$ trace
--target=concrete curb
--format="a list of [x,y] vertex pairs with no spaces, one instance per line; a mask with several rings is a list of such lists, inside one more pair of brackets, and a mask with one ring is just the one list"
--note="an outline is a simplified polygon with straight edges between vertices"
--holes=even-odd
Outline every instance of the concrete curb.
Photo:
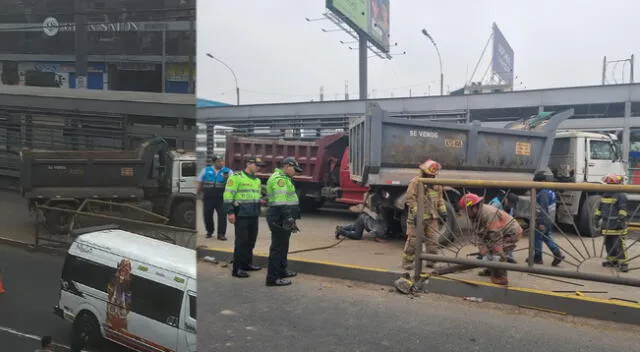
[[51,247],[43,245],[36,246],[34,243],[30,243],[12,239],[4,237],[0,237],[0,244],[2,244],[24,249],[30,252],[39,252],[51,254],[56,255],[66,255],[66,249]]
[[[636,318],[640,315],[640,304],[627,302],[565,294],[519,287],[505,287],[485,282],[424,275],[425,281],[423,288],[430,292],[452,296],[467,297],[480,297],[485,301],[516,306],[561,315],[569,315],[636,325],[640,325],[640,321]],[[302,273],[340,279],[358,281],[381,285],[388,286],[401,276],[403,272],[366,267],[348,265],[290,257],[288,261],[290,269]],[[212,256],[221,261],[230,261],[233,255],[232,250],[206,247],[198,247],[197,254],[199,259],[208,256]],[[254,253],[254,261],[256,265],[266,266],[268,257],[261,253]]]

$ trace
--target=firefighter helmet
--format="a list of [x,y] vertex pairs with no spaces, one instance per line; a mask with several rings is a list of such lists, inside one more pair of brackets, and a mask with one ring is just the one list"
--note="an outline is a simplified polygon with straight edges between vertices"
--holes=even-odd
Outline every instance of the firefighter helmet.
[[460,209],[465,209],[469,207],[471,207],[482,202],[484,198],[477,195],[473,193],[467,193],[461,197],[458,203]]
[[604,177],[603,177],[602,181],[607,184],[621,184],[623,181],[623,176],[615,174],[608,174]]
[[430,159],[429,159],[423,163],[419,165],[420,170],[429,175],[436,176],[441,169],[441,167],[440,163]]

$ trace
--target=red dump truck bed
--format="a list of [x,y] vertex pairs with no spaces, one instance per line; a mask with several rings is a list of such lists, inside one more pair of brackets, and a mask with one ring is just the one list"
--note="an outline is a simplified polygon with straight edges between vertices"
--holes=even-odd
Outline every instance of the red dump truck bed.
[[226,164],[233,170],[240,170],[244,168],[247,159],[253,156],[261,158],[267,165],[260,170],[258,176],[263,178],[268,177],[279,164],[287,157],[295,157],[298,162],[305,170],[302,174],[293,178],[299,182],[322,183],[326,181],[333,166],[338,164],[348,143],[348,135],[340,133],[308,141],[295,141],[280,139],[241,137],[228,135],[226,142]]

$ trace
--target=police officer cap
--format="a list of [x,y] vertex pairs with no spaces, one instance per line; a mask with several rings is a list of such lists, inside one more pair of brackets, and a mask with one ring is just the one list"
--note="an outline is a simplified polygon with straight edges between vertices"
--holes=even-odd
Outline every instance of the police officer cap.
[[288,165],[293,167],[296,172],[303,172],[303,169],[296,160],[296,159],[292,157],[288,157],[283,160],[282,165],[284,166]]
[[247,163],[252,163],[258,166],[262,167],[266,165],[262,160],[261,158],[253,157],[249,157],[251,158],[247,159]]

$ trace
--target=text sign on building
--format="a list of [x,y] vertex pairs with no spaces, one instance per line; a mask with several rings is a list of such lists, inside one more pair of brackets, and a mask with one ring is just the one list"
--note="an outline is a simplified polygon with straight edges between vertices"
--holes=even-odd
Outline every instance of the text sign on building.
[[[133,22],[119,22],[115,23],[91,23],[87,25],[87,31],[92,32],[135,32],[139,31],[139,27],[137,23]],[[48,36],[54,36],[61,32],[74,32],[76,28],[75,23],[61,23],[54,17],[48,17],[43,22],[43,31]]]

